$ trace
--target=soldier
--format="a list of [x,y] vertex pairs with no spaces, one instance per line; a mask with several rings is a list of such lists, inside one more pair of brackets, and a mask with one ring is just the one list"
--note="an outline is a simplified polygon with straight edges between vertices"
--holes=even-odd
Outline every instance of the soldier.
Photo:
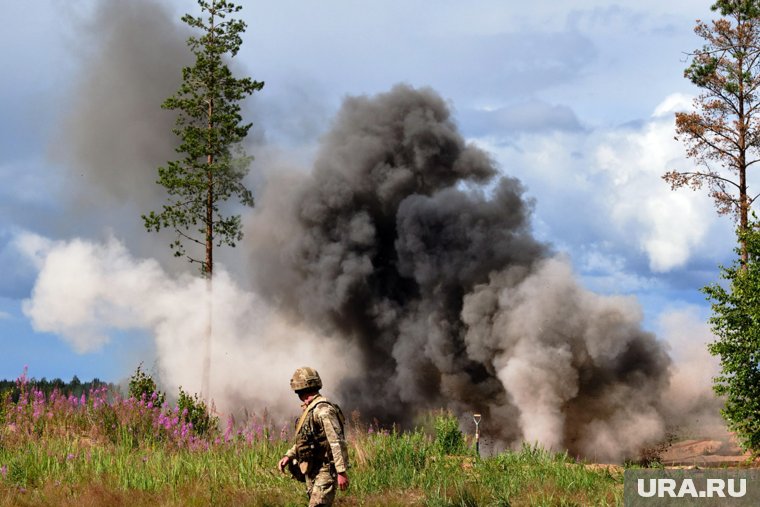
[[323,397],[319,391],[322,386],[321,378],[315,369],[308,367],[301,367],[295,371],[290,381],[290,385],[302,402],[303,412],[296,425],[296,442],[278,463],[279,469],[284,472],[286,466],[297,480],[306,481],[309,507],[332,505],[336,492],[336,485],[341,490],[346,490],[350,482],[347,475],[348,455],[344,434],[344,418],[340,408]]

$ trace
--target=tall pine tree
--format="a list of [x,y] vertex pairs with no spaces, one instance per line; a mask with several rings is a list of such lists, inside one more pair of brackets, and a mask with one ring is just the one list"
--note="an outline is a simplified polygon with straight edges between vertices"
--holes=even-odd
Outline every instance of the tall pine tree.
[[[182,140],[176,151],[183,156],[158,169],[158,183],[167,189],[168,201],[158,213],[153,211],[142,217],[148,230],[157,232],[164,228],[173,229],[176,235],[170,246],[177,257],[185,256],[189,262],[199,264],[201,273],[207,280],[207,324],[203,357],[201,394],[208,399],[210,390],[212,323],[212,281],[214,266],[214,248],[225,244],[233,247],[242,237],[240,215],[223,215],[220,204],[234,197],[244,205],[253,206],[252,192],[242,183],[252,158],[243,153],[241,143],[252,125],[242,123],[240,102],[265,85],[248,77],[235,78],[229,68],[226,60],[238,54],[246,26],[244,21],[231,17],[242,8],[225,0],[197,0],[203,16],[197,17],[187,14],[181,19],[201,35],[188,37],[188,45],[195,56],[195,65],[183,68],[183,81],[177,92],[162,104],[163,108],[178,111],[175,133]],[[188,253],[188,244],[202,251],[203,255]]]
[[[229,68],[225,59],[234,57],[239,52],[246,23],[230,16],[242,8],[226,0],[197,1],[206,17],[183,16],[182,21],[201,32],[200,37],[190,36],[188,45],[195,56],[195,65],[183,68],[183,81],[178,91],[164,102],[162,108],[179,111],[174,132],[182,140],[176,151],[184,157],[158,169],[158,183],[167,189],[168,201],[158,213],[152,211],[143,218],[147,230],[156,232],[164,228],[174,229],[176,236],[171,246],[176,256],[185,256],[192,263],[198,263],[204,276],[212,278],[214,263],[214,246],[233,245],[242,238],[240,215],[223,215],[219,205],[234,196],[244,205],[253,206],[252,192],[242,184],[252,158],[243,153],[240,143],[246,136],[252,124],[242,124],[240,101],[265,85],[248,77],[235,78]],[[187,244],[202,247],[203,257],[188,252]]]
[[[676,139],[683,141],[687,148],[687,156],[695,161],[698,167],[688,171],[669,171],[663,177],[674,189],[685,186],[696,189],[706,185],[719,213],[735,215],[741,231],[747,231],[750,207],[757,197],[751,194],[748,183],[748,171],[760,161],[760,33],[760,0],[719,0],[710,8],[721,13],[722,17],[709,23],[698,21],[694,31],[705,41],[703,47],[691,54],[691,63],[683,75],[703,91],[694,101],[694,111],[676,113]],[[742,260],[747,261],[747,252],[744,240],[740,239]]]

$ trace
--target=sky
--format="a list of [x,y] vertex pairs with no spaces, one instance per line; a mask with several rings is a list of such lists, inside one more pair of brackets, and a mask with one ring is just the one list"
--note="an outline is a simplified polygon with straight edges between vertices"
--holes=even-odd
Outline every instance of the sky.
[[[683,75],[688,52],[702,45],[693,31],[696,18],[711,19],[711,0],[623,1],[600,0],[512,2],[490,0],[425,2],[416,0],[374,2],[285,0],[276,2],[244,1],[241,15],[249,26],[232,69],[266,83],[244,106],[245,119],[254,123],[246,148],[255,158],[247,182],[257,196],[266,186],[266,172],[283,165],[307,170],[344,97],[382,93],[399,83],[435,89],[448,103],[463,137],[487,151],[503,173],[520,179],[533,203],[533,232],[571,263],[585,287],[598,292],[637,298],[644,327],[671,345],[673,356],[688,356],[711,339],[705,323],[710,309],[699,288],[717,279],[719,264],[729,264],[735,255],[732,219],[718,216],[705,192],[672,191],[660,176],[670,169],[690,169],[683,146],[674,140],[674,112],[687,110],[698,91]],[[161,192],[154,183],[156,167],[173,157],[172,115],[158,106],[179,84],[181,66],[190,62],[180,15],[198,10],[194,1],[130,2],[85,1],[74,4],[43,0],[6,5],[7,24],[0,36],[5,51],[0,93],[4,121],[0,127],[0,259],[5,268],[0,284],[0,378],[16,378],[27,365],[32,377],[122,380],[142,361],[150,365],[156,352],[149,325],[106,326],[88,343],[73,340],[62,325],[52,325],[34,301],[44,288],[42,273],[52,247],[79,241],[123,245],[123,256],[150,270],[159,265],[172,278],[187,276],[187,266],[171,257],[164,236],[145,233],[140,215],[160,206]],[[244,287],[247,237],[237,249],[221,252],[220,261]],[[58,282],[74,288],[86,283],[92,272],[68,265]]]

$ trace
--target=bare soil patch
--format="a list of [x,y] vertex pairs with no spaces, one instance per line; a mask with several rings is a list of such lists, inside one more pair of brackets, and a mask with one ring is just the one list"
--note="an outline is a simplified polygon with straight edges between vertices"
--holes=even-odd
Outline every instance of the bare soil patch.
[[743,466],[752,465],[750,453],[743,452],[736,442],[734,438],[730,437],[725,439],[691,439],[672,443],[661,455],[663,466],[725,467],[730,466]]

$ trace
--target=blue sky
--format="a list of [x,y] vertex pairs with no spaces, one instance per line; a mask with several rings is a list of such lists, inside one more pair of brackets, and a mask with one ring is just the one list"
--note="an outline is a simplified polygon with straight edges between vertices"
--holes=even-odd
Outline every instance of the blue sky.
[[[280,163],[307,166],[344,96],[384,92],[400,82],[433,88],[449,101],[463,136],[490,152],[502,171],[520,179],[535,202],[534,227],[537,235],[568,257],[588,288],[605,293],[637,296],[646,328],[675,343],[690,343],[672,324],[674,316],[702,323],[710,311],[698,288],[716,279],[717,265],[733,259],[733,224],[729,218],[717,216],[707,196],[686,190],[672,192],[658,177],[667,170],[689,168],[683,149],[673,138],[673,113],[687,108],[697,91],[683,76],[687,52],[701,45],[692,31],[696,18],[710,19],[709,0],[610,2],[606,0],[510,2],[494,0],[459,1],[311,2],[288,0],[279,2],[245,1],[242,15],[249,25],[235,68],[267,83],[246,106],[246,117],[255,124],[248,149],[256,158],[248,181],[255,191],[268,164]],[[160,195],[150,185],[156,166],[171,156],[171,117],[156,106],[176,87],[185,50],[179,15],[197,9],[195,2],[130,2],[128,6],[102,1],[79,2],[76,6],[46,0],[30,4],[10,3],[5,18],[12,20],[0,35],[5,51],[0,100],[5,119],[0,137],[0,258],[6,268],[0,283],[0,377],[15,378],[26,364],[35,377],[123,379],[143,360],[149,363],[156,352],[148,330],[137,328],[106,329],[102,345],[82,350],[56,332],[43,332],[24,309],[41,272],[33,253],[49,242],[120,240],[135,259],[156,259],[169,273],[179,274],[185,268],[172,259],[160,241],[144,232],[139,218]],[[232,273],[244,277],[244,245],[221,257]],[[698,332],[692,343],[700,348],[708,337],[696,323]],[[158,139],[156,133],[165,131],[168,141]]]

